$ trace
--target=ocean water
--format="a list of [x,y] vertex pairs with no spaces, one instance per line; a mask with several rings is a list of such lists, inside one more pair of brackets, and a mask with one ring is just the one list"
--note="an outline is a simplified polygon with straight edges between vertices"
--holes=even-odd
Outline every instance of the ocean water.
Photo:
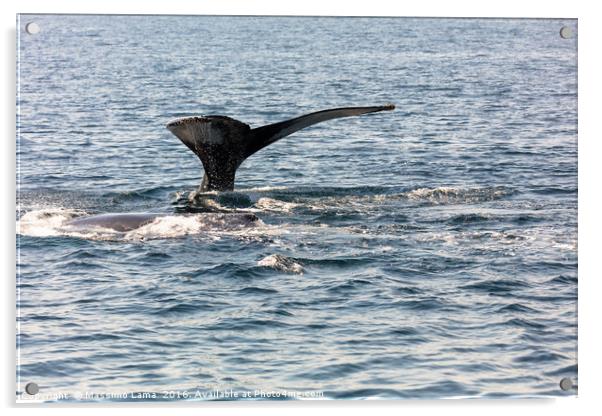
[[[17,250],[17,399],[27,401],[125,401],[148,400],[524,397],[576,395],[576,389],[565,392],[558,387],[563,376],[577,382],[577,20],[146,16],[95,16],[21,15],[18,25]],[[325,108],[396,103],[396,111],[330,121],[301,131],[251,156],[238,170],[235,192],[207,194],[202,204],[189,202],[203,175],[201,162],[164,127],[173,117],[222,113],[256,127]],[[69,229],[65,221],[85,214],[152,212],[168,214],[131,232]],[[254,223],[230,222],[230,213],[253,213],[260,219]],[[40,33],[30,36],[22,30],[30,20],[40,24]],[[574,36],[565,40],[558,35],[563,24],[573,28]],[[23,393],[28,382],[40,385],[37,397]]]

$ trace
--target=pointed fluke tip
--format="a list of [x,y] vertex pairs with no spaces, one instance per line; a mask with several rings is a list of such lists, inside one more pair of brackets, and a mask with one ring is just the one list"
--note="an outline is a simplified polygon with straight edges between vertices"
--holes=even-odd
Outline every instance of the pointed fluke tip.
[[179,126],[185,125],[191,123],[197,122],[208,121],[205,117],[199,116],[191,116],[187,117],[183,117],[171,120],[166,124],[166,128],[170,129],[174,127]]

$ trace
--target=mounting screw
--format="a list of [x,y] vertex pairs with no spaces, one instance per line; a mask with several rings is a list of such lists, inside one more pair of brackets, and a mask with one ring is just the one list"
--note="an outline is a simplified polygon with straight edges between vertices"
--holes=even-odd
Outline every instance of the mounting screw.
[[32,35],[36,34],[40,32],[40,28],[38,24],[34,22],[30,22],[26,24],[25,29],[28,34]]
[[562,379],[561,380],[559,384],[561,389],[565,391],[572,389],[573,385],[573,383],[571,379],[567,377],[566,377]]
[[39,391],[39,387],[36,383],[30,382],[25,387],[25,391],[30,395],[36,395]]
[[572,29],[568,26],[563,26],[560,30],[560,36],[564,39],[568,39],[572,37]]

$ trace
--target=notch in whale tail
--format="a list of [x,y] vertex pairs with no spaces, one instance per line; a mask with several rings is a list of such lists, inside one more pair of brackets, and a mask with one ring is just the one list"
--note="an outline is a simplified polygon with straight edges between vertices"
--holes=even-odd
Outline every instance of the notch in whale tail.
[[382,106],[337,108],[319,111],[284,121],[252,129],[246,124],[231,118],[223,116],[210,116],[181,118],[168,123],[167,128],[198,156],[203,165],[205,172],[201,186],[199,190],[203,192],[214,190],[219,191],[230,191],[234,189],[234,182],[236,170],[245,159],[265,147],[297,131],[315,124],[333,119],[360,115],[368,113],[393,110],[395,106],[390,104]]

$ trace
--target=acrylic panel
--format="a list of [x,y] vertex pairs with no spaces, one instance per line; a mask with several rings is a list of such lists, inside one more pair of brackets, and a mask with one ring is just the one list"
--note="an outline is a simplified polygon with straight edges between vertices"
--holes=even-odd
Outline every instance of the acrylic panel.
[[247,400],[506,398],[577,395],[577,19],[346,18],[342,17],[17,15],[17,400],[23,402],[81,402]]

